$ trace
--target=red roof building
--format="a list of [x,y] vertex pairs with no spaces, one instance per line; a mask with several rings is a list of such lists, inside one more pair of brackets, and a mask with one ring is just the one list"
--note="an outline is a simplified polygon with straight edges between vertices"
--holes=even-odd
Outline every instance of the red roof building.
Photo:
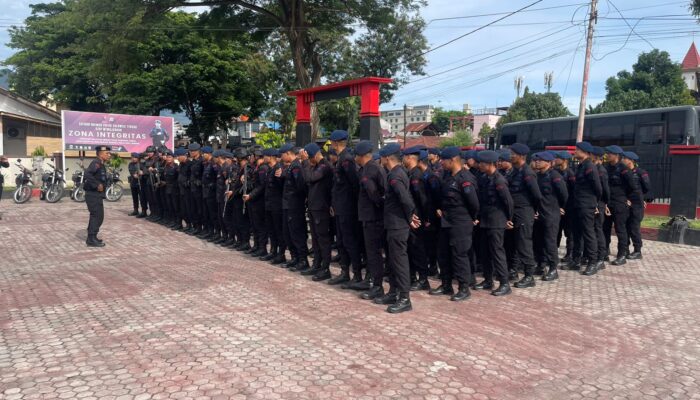
[[700,56],[694,42],[692,43],[690,48],[685,56],[681,65],[682,69],[682,75],[685,82],[689,89],[696,91],[698,91],[698,80],[700,77]]

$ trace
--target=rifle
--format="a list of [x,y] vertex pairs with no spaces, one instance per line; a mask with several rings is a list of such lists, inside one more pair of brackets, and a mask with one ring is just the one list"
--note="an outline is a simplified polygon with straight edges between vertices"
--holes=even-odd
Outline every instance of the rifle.
[[137,170],[137,177],[136,177],[138,184],[140,193],[144,193],[143,192],[141,181],[141,177],[142,175],[138,173],[138,172],[142,172],[141,162],[141,158],[140,157],[137,161],[138,170]]
[[[247,163],[246,165],[243,169],[243,176],[245,177],[242,190],[243,190],[242,196],[243,196],[247,195],[248,187],[248,179],[246,171],[248,166]],[[243,213],[245,213],[246,209],[246,202],[244,199],[242,209]]]
[[223,213],[222,217],[225,217],[226,207],[227,209],[228,199],[227,194],[230,190],[230,176],[226,181],[226,186],[224,194],[224,200]]

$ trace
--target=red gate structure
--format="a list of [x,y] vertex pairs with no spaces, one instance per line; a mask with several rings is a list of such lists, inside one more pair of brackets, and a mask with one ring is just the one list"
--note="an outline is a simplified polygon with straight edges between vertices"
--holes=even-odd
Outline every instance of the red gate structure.
[[318,101],[338,99],[354,96],[361,96],[360,123],[360,140],[370,140],[376,148],[380,135],[379,89],[381,84],[391,83],[393,80],[389,78],[368,77],[348,81],[289,92],[288,96],[296,96],[296,146],[302,146],[308,144],[311,140],[311,104]]

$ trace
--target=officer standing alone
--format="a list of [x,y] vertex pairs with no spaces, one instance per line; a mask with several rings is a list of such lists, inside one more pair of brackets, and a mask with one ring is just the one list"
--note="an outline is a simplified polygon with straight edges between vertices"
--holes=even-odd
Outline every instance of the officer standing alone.
[[85,179],[84,186],[86,193],[86,203],[90,215],[87,230],[87,238],[86,243],[88,247],[104,247],[105,245],[97,236],[104,219],[104,210],[103,205],[104,193],[107,182],[106,169],[104,163],[110,159],[110,154],[111,148],[107,146],[96,146],[97,156],[90,164],[85,171]]

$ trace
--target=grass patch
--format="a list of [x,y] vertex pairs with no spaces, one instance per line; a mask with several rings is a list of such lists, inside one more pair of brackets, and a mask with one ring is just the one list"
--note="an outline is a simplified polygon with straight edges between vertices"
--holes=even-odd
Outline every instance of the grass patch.
[[[642,227],[647,228],[654,228],[658,229],[664,224],[666,224],[670,219],[670,217],[652,216],[645,216],[641,224]],[[688,220],[690,229],[700,229],[700,220]]]

